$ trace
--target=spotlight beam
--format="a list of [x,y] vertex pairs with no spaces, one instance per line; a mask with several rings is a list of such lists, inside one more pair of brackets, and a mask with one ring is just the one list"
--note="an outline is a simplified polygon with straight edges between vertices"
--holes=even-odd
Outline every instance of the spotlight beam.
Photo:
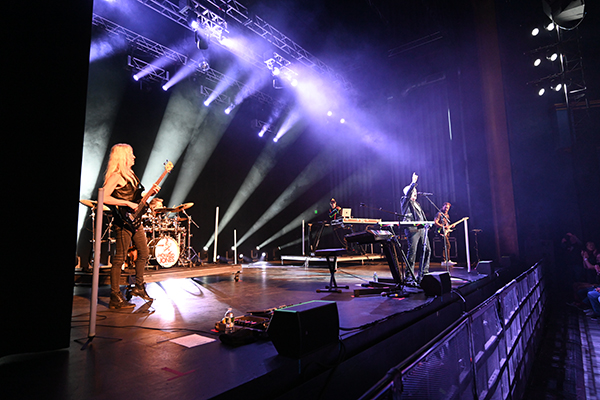
[[[299,62],[307,67],[330,77],[342,84],[345,89],[352,89],[351,85],[344,77],[282,33],[258,16],[252,19],[248,17],[248,10],[241,4],[234,0],[228,1],[226,7],[213,0],[203,0],[217,10],[223,10],[225,14]],[[186,6],[183,10],[168,1],[158,2],[154,0],[137,0],[141,3],[187,29],[191,29],[185,16]],[[217,25],[226,29],[227,23],[221,16],[215,13],[196,0],[191,1],[200,14],[204,15],[208,23]],[[265,68],[263,57],[246,48],[243,54],[233,53],[244,58],[258,68]],[[217,41],[220,46],[224,47]]]
[[[241,208],[268,174],[275,166],[277,161],[277,153],[292,145],[300,134],[300,129],[291,134],[286,136],[286,140],[281,143],[277,144],[270,142],[261,153],[247,175],[219,224],[221,230],[227,226],[235,215]],[[210,247],[215,239],[213,234],[209,239],[207,243],[204,247]]]
[[[280,230],[260,244],[259,247],[263,248],[275,240],[291,231],[296,230],[301,226],[302,221],[310,220],[314,215],[314,210],[319,208],[322,204],[327,204],[331,196],[328,194],[309,207],[298,216],[291,221]],[[378,168],[373,165],[369,165],[369,166],[358,171],[357,171],[347,178],[332,190],[332,192],[339,193],[347,193],[351,192],[353,188],[357,187],[357,182],[364,182],[368,176],[375,172]]]
[[309,189],[313,183],[318,181],[324,177],[329,173],[329,169],[333,164],[333,158],[330,151],[323,151],[311,162],[271,205],[238,242],[238,246],[246,240],[282,211],[286,207]]
[[[124,36],[126,40],[136,46],[137,49],[157,58],[165,57],[182,65],[193,65],[197,66],[197,71],[206,76],[207,79],[214,82],[219,82],[223,80],[228,80],[241,91],[245,85],[211,68],[204,72],[196,60],[190,58],[167,47],[155,42],[121,26],[97,14],[93,14],[92,24],[102,28],[112,35]],[[275,100],[266,94],[255,89],[251,89],[252,97],[266,104],[277,105],[281,102]],[[263,66],[262,57],[259,63]]]
[[173,205],[181,204],[188,201],[188,197],[198,177],[204,168],[222,137],[230,120],[227,118],[222,118],[221,115],[208,114],[208,111],[204,111],[205,118],[202,116],[202,124],[195,129],[184,156],[171,199]]
[[[194,90],[186,85],[182,85],[174,91],[170,98],[155,140],[153,149],[150,155],[147,166],[144,171],[142,181],[153,181],[155,176],[159,176],[164,169],[163,164],[167,159],[176,165],[181,155],[204,119],[206,111],[204,113],[197,111],[202,109],[198,96],[189,95]],[[197,105],[189,99],[195,99],[198,103]]]

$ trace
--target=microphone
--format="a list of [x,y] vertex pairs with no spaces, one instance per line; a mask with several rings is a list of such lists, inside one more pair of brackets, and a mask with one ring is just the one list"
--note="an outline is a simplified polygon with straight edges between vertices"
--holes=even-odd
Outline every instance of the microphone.
[[417,192],[418,195],[431,196],[433,195],[433,193],[423,192]]

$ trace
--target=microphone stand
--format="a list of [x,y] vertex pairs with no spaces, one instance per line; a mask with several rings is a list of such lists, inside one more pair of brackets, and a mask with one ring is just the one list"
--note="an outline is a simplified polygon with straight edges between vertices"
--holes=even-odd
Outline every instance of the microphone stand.
[[[449,250],[447,247],[447,238],[445,232],[444,233],[444,241],[443,239],[444,245],[444,256],[443,258],[446,262],[446,269],[449,273],[449,263],[448,263],[450,259]],[[426,195],[424,195],[426,198],[430,203],[436,209],[438,213],[435,215],[441,214],[444,219],[449,226],[450,222],[450,221],[437,205]]]

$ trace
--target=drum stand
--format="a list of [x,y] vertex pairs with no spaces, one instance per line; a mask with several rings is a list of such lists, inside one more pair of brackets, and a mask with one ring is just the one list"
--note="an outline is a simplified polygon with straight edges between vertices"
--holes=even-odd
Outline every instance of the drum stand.
[[186,215],[187,219],[187,245],[185,249],[182,249],[180,256],[180,262],[183,266],[192,267],[194,258],[199,262],[199,260],[196,252],[191,245],[191,237],[193,236],[191,232],[191,224],[193,223],[196,228],[200,228],[192,219],[192,217],[184,210],[180,211]]

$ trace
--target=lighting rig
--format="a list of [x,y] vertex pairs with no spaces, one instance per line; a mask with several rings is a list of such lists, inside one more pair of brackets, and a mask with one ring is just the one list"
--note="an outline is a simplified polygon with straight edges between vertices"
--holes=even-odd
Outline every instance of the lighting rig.
[[[205,65],[204,61],[198,61],[151,40],[121,26],[97,14],[93,14],[92,24],[103,29],[112,36],[122,36],[138,50],[156,59],[166,58],[178,64],[185,66],[191,66],[208,80],[215,83],[226,81],[240,90],[244,89],[250,92],[252,97],[265,104],[280,107],[286,107],[283,103],[260,91],[258,91],[253,88],[246,88],[246,85],[223,74]],[[128,66],[134,71],[134,75],[144,71],[149,79],[160,81],[168,81],[169,77],[168,71],[152,65],[138,58],[128,55]]]
[[530,34],[540,41],[546,40],[548,43],[526,53],[527,56],[531,57],[533,66],[542,69],[547,75],[533,81],[528,82],[528,85],[535,87],[539,96],[552,92],[563,93],[567,107],[573,102],[584,100],[586,87],[583,71],[583,62],[580,50],[580,35],[578,29],[585,15],[583,0],[543,0],[544,11],[550,20],[543,28],[535,27]]
[[200,24],[219,32],[218,38],[212,35],[212,43],[216,43],[259,68],[264,68],[266,64],[262,55],[258,54],[247,48],[235,51],[223,45],[220,40],[228,32],[228,23],[223,17],[227,17],[254,33],[280,50],[278,55],[287,62],[287,67],[293,60],[329,78],[333,82],[338,82],[344,89],[352,90],[352,85],[330,67],[258,16],[251,16],[249,10],[240,3],[234,0],[180,0],[177,5],[167,0],[158,1],[154,0],[137,0],[137,1],[186,28],[193,30],[189,16],[191,12],[199,18]]
[[556,104],[557,112],[561,109],[566,110],[566,121],[570,135],[575,137],[578,131],[588,129],[590,125],[588,112],[579,113],[574,110],[584,110],[590,107],[586,94],[587,87],[584,75],[584,64],[580,49],[581,45],[581,36],[578,29],[585,16],[584,0],[542,0],[543,11],[550,20],[543,29],[534,28],[530,34],[538,39],[548,38],[551,42],[525,54],[535,55],[533,63],[534,67],[539,68],[553,64],[549,74],[528,84],[537,88],[538,95],[542,96],[547,93],[562,93],[564,104]]

